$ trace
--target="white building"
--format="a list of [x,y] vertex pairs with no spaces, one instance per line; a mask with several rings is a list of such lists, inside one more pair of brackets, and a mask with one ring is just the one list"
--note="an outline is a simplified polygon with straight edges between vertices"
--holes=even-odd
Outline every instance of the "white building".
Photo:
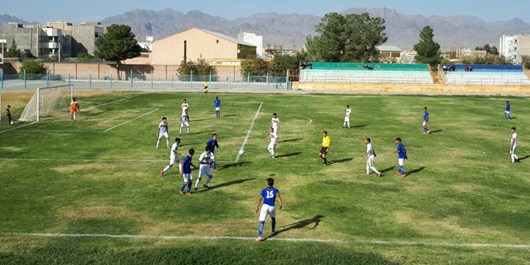
[[515,61],[517,57],[517,35],[503,35],[500,39],[499,50],[499,54],[503,56],[508,60],[514,62],[516,62]]
[[154,37],[152,36],[146,36],[145,39],[140,40],[138,41],[138,45],[144,49],[145,49],[149,52],[152,52],[153,48]]
[[238,38],[239,40],[253,45],[256,46],[256,52],[259,57],[263,57],[263,36],[255,35],[257,34],[253,33],[252,33],[243,32],[239,33]]

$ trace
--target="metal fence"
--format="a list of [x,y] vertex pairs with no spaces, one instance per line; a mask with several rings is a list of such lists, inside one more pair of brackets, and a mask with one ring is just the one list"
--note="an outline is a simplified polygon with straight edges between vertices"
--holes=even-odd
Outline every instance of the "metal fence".
[[91,74],[74,76],[72,75],[60,75],[46,74],[34,75],[22,73],[17,75],[11,75],[0,73],[0,89],[9,90],[34,89],[38,87],[64,85],[73,85],[78,89],[144,89],[203,89],[206,81],[209,88],[234,89],[280,89],[287,90],[291,89],[291,84],[288,80],[287,76],[283,77],[267,76],[248,76],[244,77],[240,76],[204,75],[172,75],[138,74],[130,73],[121,78],[116,78],[111,74],[100,77]]

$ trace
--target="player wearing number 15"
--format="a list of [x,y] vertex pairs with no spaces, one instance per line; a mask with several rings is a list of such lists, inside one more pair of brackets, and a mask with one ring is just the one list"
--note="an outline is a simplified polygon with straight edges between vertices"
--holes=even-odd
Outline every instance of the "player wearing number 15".
[[[271,217],[272,233],[274,236],[276,223],[275,212],[275,204],[276,198],[278,198],[279,204],[279,209],[282,209],[282,200],[280,195],[279,190],[274,187],[274,178],[267,178],[268,187],[263,189],[260,196],[256,210],[256,214],[260,209],[260,204],[261,206],[261,210],[259,218],[259,222],[258,237],[255,241],[263,241],[262,235],[266,219],[269,213]],[[262,201],[263,201],[263,205],[261,205]]]

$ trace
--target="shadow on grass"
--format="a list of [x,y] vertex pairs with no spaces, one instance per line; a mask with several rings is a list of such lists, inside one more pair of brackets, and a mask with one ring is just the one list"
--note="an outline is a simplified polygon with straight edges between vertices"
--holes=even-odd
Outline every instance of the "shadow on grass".
[[304,140],[304,138],[297,138],[293,139],[289,139],[278,141],[281,143],[291,142],[295,142]]
[[234,167],[237,167],[252,163],[253,162],[235,162],[237,163],[233,163],[227,164],[222,166],[221,169],[226,169]]
[[221,117],[230,117],[237,116],[239,115],[233,114],[229,114],[227,115],[221,115]]
[[350,127],[352,128],[363,128],[367,126],[364,124],[359,124],[361,125],[356,125]]
[[316,216],[312,218],[299,221],[295,223],[290,224],[277,231],[273,234],[263,239],[266,240],[272,238],[282,233],[287,232],[294,229],[299,229],[304,228],[312,224],[314,226],[308,229],[314,229],[317,227],[324,217],[323,215],[316,215]]
[[333,160],[328,162],[329,165],[337,163],[343,163],[348,162],[353,160],[353,158],[343,158],[345,159]]
[[422,167],[412,170],[406,173],[407,177],[413,174],[419,173],[420,172],[426,168],[427,167],[422,166]]
[[281,158],[286,157],[297,156],[301,154],[301,152],[293,152],[295,153],[290,153],[276,156],[276,158]]
[[221,188],[239,184],[256,179],[255,176],[254,178],[240,179],[227,182],[216,185],[209,186],[209,188],[204,189],[194,192],[196,193],[200,193],[209,191]]
[[388,172],[396,168],[394,167],[396,166],[391,166],[393,167],[389,167],[385,169],[379,171],[382,173]]
[[530,158],[530,155],[527,155],[518,159],[520,161],[526,160],[526,159]]
[[441,132],[444,130],[439,129],[437,130],[435,130],[431,131],[432,134]]

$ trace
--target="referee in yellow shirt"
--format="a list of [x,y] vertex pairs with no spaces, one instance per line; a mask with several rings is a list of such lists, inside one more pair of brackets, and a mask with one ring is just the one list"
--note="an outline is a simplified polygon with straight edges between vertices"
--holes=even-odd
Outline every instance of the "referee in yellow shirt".
[[323,136],[322,143],[320,146],[320,158],[322,158],[324,162],[322,163],[325,165],[327,165],[327,157],[326,159],[327,154],[329,151],[331,143],[331,141],[327,131],[323,131],[322,136]]

